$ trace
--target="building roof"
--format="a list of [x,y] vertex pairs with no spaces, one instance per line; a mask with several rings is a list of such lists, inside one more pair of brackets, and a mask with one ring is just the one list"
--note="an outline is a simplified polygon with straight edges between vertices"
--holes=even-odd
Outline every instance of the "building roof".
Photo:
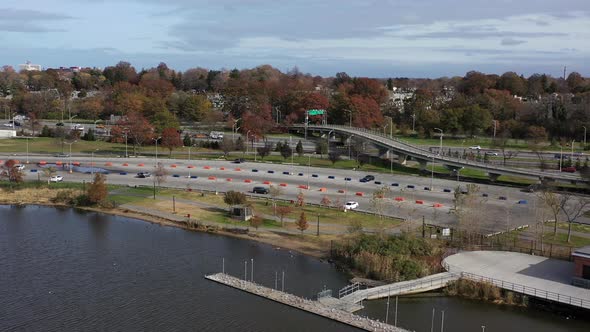
[[573,252],[572,256],[576,256],[581,257],[590,258],[590,246],[587,246],[580,248]]

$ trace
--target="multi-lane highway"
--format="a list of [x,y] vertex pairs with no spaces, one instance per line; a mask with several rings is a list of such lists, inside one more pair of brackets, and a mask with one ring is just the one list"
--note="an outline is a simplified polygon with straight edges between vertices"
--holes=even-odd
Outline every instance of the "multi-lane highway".
[[[372,203],[373,193],[381,188],[387,188],[389,192],[380,203],[385,214],[415,221],[420,220],[423,215],[428,223],[452,226],[457,226],[457,215],[452,212],[454,197],[454,189],[458,186],[465,188],[467,184],[454,181],[425,177],[369,173],[358,170],[342,170],[289,165],[285,164],[270,164],[249,162],[238,164],[223,160],[216,161],[206,160],[181,160],[159,159],[168,172],[164,187],[187,188],[225,192],[229,190],[251,191],[254,186],[276,186],[282,189],[282,193],[278,198],[295,200],[299,192],[304,192],[306,202],[319,203],[326,194],[332,201],[340,205],[351,200],[358,201],[362,210],[375,211],[375,207]],[[485,233],[511,229],[521,225],[533,224],[535,219],[536,195],[522,192],[517,189],[491,185],[481,185],[470,219],[477,218],[477,223]],[[93,158],[94,166],[109,171],[107,178],[109,183],[126,185],[153,185],[153,178],[137,178],[136,174],[145,170],[153,173],[155,160],[151,158]],[[64,176],[64,181],[72,182],[91,181],[93,175],[85,173],[90,170],[73,168],[79,172],[68,173],[68,166],[62,166],[57,173]],[[42,178],[41,167],[36,164],[42,158],[32,156],[31,161],[24,171],[28,181]],[[83,166],[90,166],[90,157],[73,158]],[[375,181],[363,183],[358,180],[368,174],[376,175]],[[59,160],[47,157],[42,159],[50,164]],[[10,156],[0,156],[4,160]]]

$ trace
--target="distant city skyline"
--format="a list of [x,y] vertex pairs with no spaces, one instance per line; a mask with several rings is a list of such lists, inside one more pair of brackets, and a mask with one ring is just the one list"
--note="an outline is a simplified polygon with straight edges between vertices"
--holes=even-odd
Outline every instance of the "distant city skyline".
[[172,69],[183,71],[195,67],[214,69],[250,68],[267,64],[285,72],[297,66],[302,72],[331,77],[338,72],[346,72],[352,76],[387,77],[425,77],[462,76],[469,70],[500,74],[509,70],[526,76],[536,73],[545,73],[557,77],[562,76],[564,67],[590,77],[590,3],[586,0],[564,0],[559,2],[546,0],[497,1],[471,0],[418,0],[413,2],[393,0],[355,2],[331,0],[297,0],[285,2],[278,0],[218,0],[213,3],[207,0],[104,0],[97,2],[86,0],[36,0],[28,1],[4,0],[0,6],[0,65],[11,65],[16,69],[27,61],[51,68],[78,66],[104,68],[125,60],[138,69],[154,67],[163,61]]

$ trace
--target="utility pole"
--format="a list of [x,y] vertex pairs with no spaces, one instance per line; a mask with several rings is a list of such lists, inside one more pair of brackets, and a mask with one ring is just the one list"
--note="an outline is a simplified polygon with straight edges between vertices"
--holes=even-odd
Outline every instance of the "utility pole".
[[397,326],[398,306],[398,296],[396,296],[395,308],[394,325],[395,326]]
[[253,282],[254,266],[254,260],[255,259],[251,258],[251,282]]
[[285,274],[283,270],[282,272],[282,290],[280,291],[284,292],[285,275]]
[[390,305],[390,289],[388,290],[387,305],[385,321],[385,324],[388,324],[389,307]]
[[444,332],[444,310],[442,310],[441,323],[441,328],[440,332]]
[[435,312],[435,308],[433,308],[432,313],[431,325],[431,329],[430,332],[434,332],[434,320]]
[[245,272],[244,276],[244,280],[247,281],[247,259],[244,263],[244,270],[245,268],[244,272]]
[[317,229],[316,236],[320,237],[319,236],[319,228],[320,216],[318,212],[317,217]]

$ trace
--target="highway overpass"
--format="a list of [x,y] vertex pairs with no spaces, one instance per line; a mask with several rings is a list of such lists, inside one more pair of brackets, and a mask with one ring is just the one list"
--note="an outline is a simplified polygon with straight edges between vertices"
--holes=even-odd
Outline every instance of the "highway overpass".
[[[484,171],[493,180],[502,175],[506,175],[527,178],[533,178],[542,181],[558,181],[572,183],[588,181],[577,174],[540,171],[540,170],[514,168],[463,159],[447,156],[438,155],[424,148],[410,144],[394,137],[390,137],[379,131],[361,128],[338,125],[308,125],[307,131],[331,132],[348,137],[352,137],[359,138],[370,142],[379,147],[390,151],[399,156],[400,162],[404,164],[408,156],[419,162],[423,169],[429,161],[442,164],[451,169],[469,168]],[[292,125],[289,129],[300,131],[306,128],[304,124]]]

